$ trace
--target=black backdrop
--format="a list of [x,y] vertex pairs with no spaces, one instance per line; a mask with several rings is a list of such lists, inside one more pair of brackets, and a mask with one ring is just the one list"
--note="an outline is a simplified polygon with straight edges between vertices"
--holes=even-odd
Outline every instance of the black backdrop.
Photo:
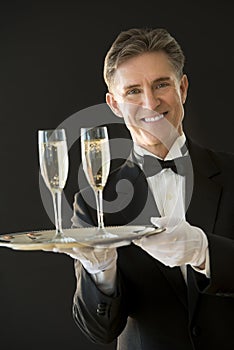
[[[78,111],[103,102],[106,90],[102,77],[103,58],[110,44],[120,30],[141,26],[165,27],[176,37],[183,47],[187,57],[186,70],[190,80],[189,97],[186,106],[185,130],[196,140],[204,145],[218,150],[234,152],[233,131],[233,84],[234,78],[233,23],[231,1],[221,1],[217,3],[201,1],[145,1],[140,3],[124,1],[111,2],[98,0],[85,2],[53,1],[38,2],[12,1],[1,1],[0,10],[0,146],[1,164],[0,229],[1,233],[49,228],[53,226],[42,204],[38,183],[37,130],[57,127],[64,120]],[[41,252],[14,251],[6,248],[0,248],[0,309],[1,349],[14,349],[19,346],[25,349],[49,349],[64,348],[84,350],[113,349],[113,346],[101,346],[92,344],[80,331],[73,322],[71,311],[72,299],[75,288],[72,259],[64,255]],[[70,205],[77,189],[76,178],[76,171],[79,161],[79,148],[73,147],[70,152],[71,159],[67,195]]]

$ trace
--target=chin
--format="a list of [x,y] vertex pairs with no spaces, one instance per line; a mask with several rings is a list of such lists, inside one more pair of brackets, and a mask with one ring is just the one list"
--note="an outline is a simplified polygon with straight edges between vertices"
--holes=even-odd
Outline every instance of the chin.
[[160,140],[156,139],[139,139],[139,138],[134,141],[139,145],[144,148],[155,147],[160,145],[163,143]]

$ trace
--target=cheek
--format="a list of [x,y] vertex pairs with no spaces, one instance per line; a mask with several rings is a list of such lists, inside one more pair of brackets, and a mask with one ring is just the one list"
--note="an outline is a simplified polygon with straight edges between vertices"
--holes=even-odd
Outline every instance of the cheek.
[[171,93],[167,95],[167,100],[170,105],[175,105],[173,106],[181,105],[182,103],[182,98],[180,93],[181,92],[177,90],[173,90],[172,92],[171,90]]
[[172,97],[171,95],[171,99],[170,102],[168,101],[170,105],[171,106],[174,113],[174,119],[179,120],[183,119],[184,110],[183,105],[182,98],[180,94],[177,94]]

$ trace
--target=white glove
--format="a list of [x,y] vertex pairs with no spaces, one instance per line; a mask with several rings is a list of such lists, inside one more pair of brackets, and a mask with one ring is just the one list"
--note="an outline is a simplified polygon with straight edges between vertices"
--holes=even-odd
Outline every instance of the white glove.
[[159,217],[161,218],[152,217],[151,221],[155,226],[167,228],[164,232],[147,237],[143,237],[138,240],[134,240],[133,242],[144,250],[149,254],[164,264],[171,267],[185,265],[187,264],[198,267],[204,263],[206,259],[206,251],[208,247],[208,241],[204,232],[199,228],[191,225],[184,220],[178,218],[166,217]]
[[53,252],[64,253],[75,259],[79,260],[88,273],[92,274],[96,274],[113,268],[116,263],[117,257],[117,253],[116,248],[104,248],[80,247],[78,248],[74,247],[69,249],[63,249],[53,248]]

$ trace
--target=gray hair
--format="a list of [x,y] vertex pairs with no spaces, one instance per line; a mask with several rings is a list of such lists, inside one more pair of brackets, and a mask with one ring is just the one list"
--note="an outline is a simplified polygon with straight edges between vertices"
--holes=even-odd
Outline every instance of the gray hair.
[[160,28],[153,29],[147,28],[133,28],[126,31],[120,32],[107,53],[104,62],[104,80],[110,90],[114,75],[119,65],[129,59],[143,53],[149,52],[162,51],[166,53],[179,79],[182,78],[185,59],[182,49],[176,40],[170,34],[166,29]]

